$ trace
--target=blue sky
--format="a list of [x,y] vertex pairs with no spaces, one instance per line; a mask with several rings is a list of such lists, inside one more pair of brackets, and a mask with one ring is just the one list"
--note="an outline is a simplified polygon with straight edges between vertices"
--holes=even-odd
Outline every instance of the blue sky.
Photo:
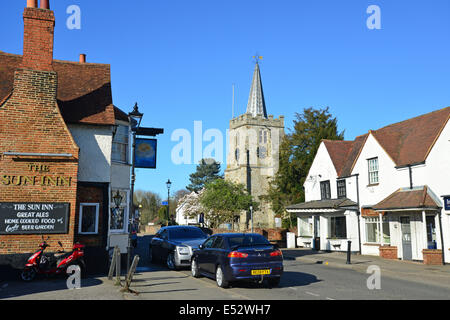
[[[296,113],[307,107],[323,108],[328,106],[332,114],[337,117],[340,130],[345,130],[345,140],[351,140],[371,129],[375,129],[450,105],[450,0],[400,0],[392,1],[370,0],[309,0],[252,1],[244,0],[139,0],[127,1],[51,0],[51,8],[55,11],[56,21],[54,59],[77,61],[79,53],[86,53],[88,62],[111,64],[114,104],[128,112],[137,101],[144,115],[142,126],[165,128],[165,134],[159,137],[157,170],[137,169],[136,188],[156,192],[163,197],[168,193],[164,182],[171,178],[173,192],[189,184],[188,177],[195,169],[195,165],[174,165],[171,159],[171,151],[178,142],[171,140],[172,131],[182,128],[194,133],[194,121],[202,121],[203,130],[218,129],[225,134],[232,112],[232,83],[236,84],[235,115],[245,112],[254,65],[251,57],[257,52],[264,57],[260,65],[268,114],[286,116],[286,131],[290,130]],[[27,0],[2,1],[0,13],[1,51],[22,54],[23,36],[22,12]],[[66,27],[67,7],[77,4],[81,10],[81,30],[70,30]],[[366,22],[370,15],[366,11],[370,5],[377,5],[381,10],[381,30],[368,30]]]

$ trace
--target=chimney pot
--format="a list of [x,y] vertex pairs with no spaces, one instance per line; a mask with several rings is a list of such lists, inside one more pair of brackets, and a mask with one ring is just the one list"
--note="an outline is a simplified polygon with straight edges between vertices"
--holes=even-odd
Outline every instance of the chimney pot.
[[79,58],[79,62],[82,63],[86,63],[86,54],[80,54]]
[[27,7],[30,8],[37,8],[38,6],[38,0],[27,0]]
[[49,0],[41,0],[40,3],[40,8],[43,9],[48,9],[49,11],[50,7]]

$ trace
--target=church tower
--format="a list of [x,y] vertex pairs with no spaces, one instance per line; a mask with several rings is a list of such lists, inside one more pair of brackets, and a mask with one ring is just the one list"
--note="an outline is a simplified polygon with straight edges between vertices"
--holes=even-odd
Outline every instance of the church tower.
[[[225,179],[245,185],[247,189],[254,199],[260,203],[259,210],[253,212],[253,227],[270,228],[275,227],[275,217],[269,202],[261,200],[260,196],[268,194],[269,180],[274,177],[279,167],[279,150],[284,133],[284,116],[274,119],[273,115],[267,115],[267,111],[265,101],[258,58],[257,57],[246,113],[230,120],[229,141],[229,151],[227,157],[227,167],[225,171]],[[239,226],[242,230],[250,227],[250,212],[243,212],[240,216]]]

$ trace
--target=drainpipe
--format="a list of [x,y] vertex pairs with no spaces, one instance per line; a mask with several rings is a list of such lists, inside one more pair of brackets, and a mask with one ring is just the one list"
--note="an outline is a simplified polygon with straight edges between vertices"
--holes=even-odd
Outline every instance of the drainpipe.
[[357,207],[358,207],[357,211],[358,229],[359,251],[360,256],[362,251],[361,246],[361,233],[360,218],[361,214],[360,209],[359,188],[359,174],[355,174],[356,178],[357,196]]
[[413,189],[413,185],[412,174],[412,167],[409,163],[408,167],[409,171],[410,185],[410,189]]
[[444,266],[445,264],[445,250],[444,239],[443,234],[441,218],[442,220],[441,212],[442,214],[442,209],[438,211],[439,223],[440,235],[441,239],[442,255],[442,262]]

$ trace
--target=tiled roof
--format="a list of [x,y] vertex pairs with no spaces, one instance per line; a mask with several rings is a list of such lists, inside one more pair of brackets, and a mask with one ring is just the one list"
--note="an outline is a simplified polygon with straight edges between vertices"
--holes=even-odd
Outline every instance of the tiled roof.
[[296,204],[289,206],[286,207],[287,210],[291,210],[314,209],[343,209],[348,207],[357,206],[357,203],[354,202],[346,198],[342,199],[334,199],[316,200],[302,203]]
[[389,155],[397,166],[402,166],[424,162],[434,144],[448,120],[450,115],[450,106],[430,113],[387,126],[378,130],[370,131],[375,138]]
[[[53,60],[53,69],[58,73],[58,85],[57,98],[61,113],[66,123],[94,124],[101,125],[111,125],[115,124],[115,116],[119,114],[114,109],[112,98],[110,72],[110,66],[106,64],[78,63],[65,61]],[[4,100],[13,90],[14,78],[14,74],[21,64],[22,56],[0,52],[0,101]]]
[[326,140],[322,140],[326,147],[338,175],[341,176],[341,173],[348,158],[348,156],[353,147],[354,141],[330,140]]
[[442,206],[434,199],[436,198],[429,188],[426,186],[422,186],[411,189],[407,188],[402,188],[396,191],[392,194],[374,206],[373,209],[379,211],[386,210],[386,211],[398,209],[421,209],[425,208],[438,209]]

